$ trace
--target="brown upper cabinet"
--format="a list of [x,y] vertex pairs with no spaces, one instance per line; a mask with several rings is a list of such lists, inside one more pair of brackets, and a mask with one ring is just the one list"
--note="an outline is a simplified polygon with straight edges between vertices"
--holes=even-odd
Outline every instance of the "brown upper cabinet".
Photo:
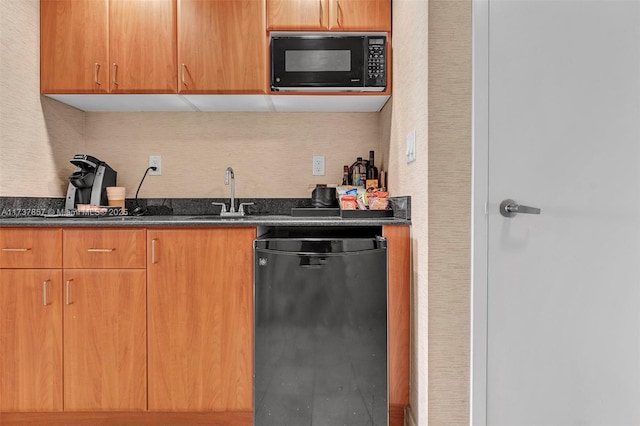
[[391,32],[391,0],[267,0],[267,30],[302,31],[378,31]]
[[247,94],[265,94],[268,88],[268,43],[267,30],[306,31],[366,31],[391,32],[391,0],[41,0],[41,94],[122,93]]
[[266,83],[265,10],[264,1],[248,0],[221,1],[185,0],[178,0],[178,57],[180,81],[178,85],[180,93],[266,93]]
[[111,71],[111,93],[173,93],[177,92],[176,31],[176,0],[110,0],[109,27]]
[[176,0],[41,0],[41,93],[173,93],[177,92],[176,33]]
[[99,0],[79,1],[73,0],[41,0],[41,93],[109,93],[109,47],[108,43],[109,25],[109,0]]

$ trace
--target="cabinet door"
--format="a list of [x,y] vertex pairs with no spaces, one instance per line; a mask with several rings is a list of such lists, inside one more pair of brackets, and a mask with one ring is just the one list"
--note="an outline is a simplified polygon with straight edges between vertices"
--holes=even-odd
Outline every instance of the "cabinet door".
[[329,0],[266,0],[267,14],[267,30],[324,30],[328,29],[329,9]]
[[62,273],[60,269],[0,269],[0,411],[61,411],[63,407],[62,402],[62,319],[61,289]]
[[149,411],[233,411],[252,410],[253,340],[253,241],[256,236],[256,228],[214,228],[181,230],[148,230],[148,337]]
[[253,0],[222,1],[218,0],[178,0],[178,45],[180,73],[179,92],[184,93],[265,93],[267,80],[266,67],[266,33],[264,21],[264,2]]
[[84,270],[64,270],[65,291],[64,300],[64,404],[67,411],[106,410],[146,410],[146,282],[146,273],[144,269]]
[[111,93],[177,93],[176,38],[176,0],[110,0],[109,15],[110,58],[111,76]]
[[331,0],[330,7],[330,24],[329,29],[333,31],[383,31],[387,32],[391,31],[391,0]]
[[108,0],[41,0],[41,38],[41,93],[106,93],[109,89],[109,26],[108,22],[109,14]]

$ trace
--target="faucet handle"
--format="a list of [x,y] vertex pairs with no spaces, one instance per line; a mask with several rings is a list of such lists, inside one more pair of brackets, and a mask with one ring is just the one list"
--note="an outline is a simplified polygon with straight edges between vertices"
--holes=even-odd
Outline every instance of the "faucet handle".
[[213,202],[210,204],[214,205],[221,206],[221,213],[225,213],[227,211],[226,208],[226,204],[224,203]]
[[240,203],[239,208],[239,213],[244,214],[244,206],[248,206],[256,204],[253,202],[248,202],[246,203]]

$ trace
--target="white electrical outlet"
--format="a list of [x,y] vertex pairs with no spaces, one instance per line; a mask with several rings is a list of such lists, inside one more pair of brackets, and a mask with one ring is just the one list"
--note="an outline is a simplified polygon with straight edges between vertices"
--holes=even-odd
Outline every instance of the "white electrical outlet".
[[414,128],[407,136],[406,139],[406,160],[407,164],[416,161],[416,132]]
[[324,176],[325,174],[325,157],[323,156],[313,156],[312,171],[312,175],[317,176]]
[[149,156],[149,167],[154,167],[158,168],[154,171],[155,170],[149,170],[149,175],[154,176],[158,176],[162,175],[162,157],[159,155],[153,155]]

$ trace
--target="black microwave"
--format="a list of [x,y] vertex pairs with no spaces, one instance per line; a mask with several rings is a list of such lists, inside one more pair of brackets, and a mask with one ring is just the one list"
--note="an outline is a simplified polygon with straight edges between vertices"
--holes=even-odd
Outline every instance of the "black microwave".
[[302,35],[272,34],[270,42],[271,74],[271,91],[278,91],[383,91],[387,88],[388,51],[386,34],[308,34]]

